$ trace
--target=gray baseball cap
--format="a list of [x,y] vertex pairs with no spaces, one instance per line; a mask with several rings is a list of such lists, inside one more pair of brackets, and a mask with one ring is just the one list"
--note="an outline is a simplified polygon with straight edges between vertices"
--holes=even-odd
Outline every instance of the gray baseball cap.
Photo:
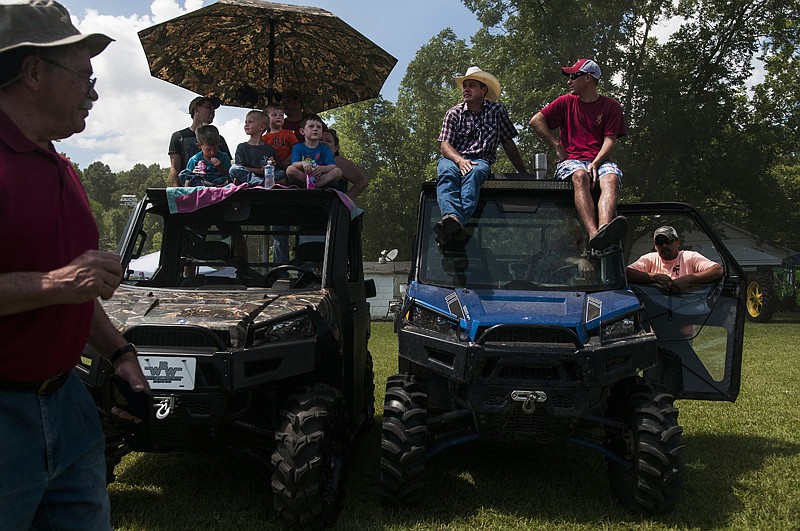
[[677,231],[671,226],[662,226],[654,231],[653,237],[654,241],[658,236],[663,236],[667,238],[671,241],[680,240]]
[[105,35],[97,33],[82,35],[71,22],[69,12],[60,4],[51,0],[1,0],[0,5],[0,53],[26,46],[37,47],[55,47],[83,42],[87,47],[92,58],[102,52],[113,39]]

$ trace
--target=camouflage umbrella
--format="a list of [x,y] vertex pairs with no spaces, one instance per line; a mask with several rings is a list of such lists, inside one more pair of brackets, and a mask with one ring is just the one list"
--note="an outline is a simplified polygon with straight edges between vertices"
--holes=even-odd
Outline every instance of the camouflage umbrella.
[[223,104],[251,108],[261,108],[268,102],[280,98],[281,92],[289,88],[296,88],[301,92],[305,110],[318,112],[376,97],[397,60],[330,12],[315,8],[252,0],[220,0],[213,4],[140,31],[139,36],[153,76],[205,96],[219,98]]

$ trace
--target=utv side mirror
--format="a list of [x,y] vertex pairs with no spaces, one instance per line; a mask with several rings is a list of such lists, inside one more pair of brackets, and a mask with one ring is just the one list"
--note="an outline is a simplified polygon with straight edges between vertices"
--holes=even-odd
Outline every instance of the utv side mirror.
[[366,298],[371,298],[376,297],[377,293],[376,291],[376,287],[374,279],[368,279],[364,281],[365,295]]

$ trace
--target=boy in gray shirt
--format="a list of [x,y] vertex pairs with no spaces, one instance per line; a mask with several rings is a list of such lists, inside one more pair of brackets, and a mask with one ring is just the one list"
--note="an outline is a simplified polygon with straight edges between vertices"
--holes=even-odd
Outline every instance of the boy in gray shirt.
[[[244,132],[251,138],[246,142],[240,143],[237,147],[234,159],[235,163],[230,168],[230,175],[236,184],[246,182],[253,186],[261,185],[264,181],[264,168],[270,158],[276,166],[277,154],[273,147],[265,143],[262,137],[268,126],[269,121],[267,116],[261,111],[253,110],[247,113],[244,126]],[[286,174],[276,168],[276,181]]]

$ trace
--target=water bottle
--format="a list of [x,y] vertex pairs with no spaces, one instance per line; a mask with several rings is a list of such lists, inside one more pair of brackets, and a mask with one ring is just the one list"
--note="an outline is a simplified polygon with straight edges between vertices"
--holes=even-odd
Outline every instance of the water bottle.
[[264,168],[264,181],[263,186],[266,188],[270,188],[274,187],[275,183],[275,170],[273,161],[270,157],[267,162]]
[[[306,188],[308,189],[312,189],[316,188],[316,178],[313,174],[307,174],[306,177]],[[316,162],[313,160],[311,161],[312,165],[312,171],[316,166]]]

